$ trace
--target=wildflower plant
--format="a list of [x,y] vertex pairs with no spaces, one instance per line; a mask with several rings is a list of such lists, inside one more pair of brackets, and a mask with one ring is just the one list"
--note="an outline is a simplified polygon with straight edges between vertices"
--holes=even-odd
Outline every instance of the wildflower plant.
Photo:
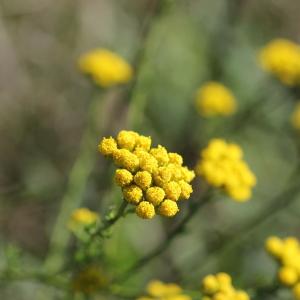
[[183,200],[188,200],[193,190],[190,183],[195,176],[194,171],[190,170],[186,167],[182,166],[183,160],[181,156],[176,153],[168,152],[166,148],[160,145],[151,148],[152,138],[140,135],[133,131],[126,131],[124,130],[119,132],[116,138],[103,138],[98,147],[100,152],[107,157],[111,157],[114,161],[115,165],[119,167],[115,173],[115,183],[122,188],[123,197],[127,202],[136,206],[135,212],[140,218],[147,219],[151,219],[157,214],[167,217],[173,217],[179,212],[178,201]]

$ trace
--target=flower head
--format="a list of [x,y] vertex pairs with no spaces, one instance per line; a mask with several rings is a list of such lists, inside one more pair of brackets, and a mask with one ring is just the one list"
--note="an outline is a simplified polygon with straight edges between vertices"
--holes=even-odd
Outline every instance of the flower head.
[[79,67],[82,72],[90,75],[97,84],[103,87],[109,87],[114,85],[126,83],[131,80],[133,72],[132,68],[126,61],[116,54],[108,50],[104,49],[96,49],[82,55],[79,59]]
[[284,239],[280,239],[279,237],[269,237],[266,241],[265,247],[267,251],[270,255],[276,259],[279,264],[278,277],[279,281],[284,285],[292,287],[297,283],[300,283],[300,244],[299,240],[293,237],[289,237]]
[[173,283],[164,283],[158,280],[153,280],[148,284],[146,289],[148,294],[149,295],[144,297],[140,297],[136,300],[191,300],[191,297],[187,295],[183,294],[182,288],[178,285]]
[[243,159],[243,154],[242,150],[238,145],[229,143],[221,139],[213,139],[205,149],[200,152],[200,159],[196,167],[196,173],[203,178],[210,184],[213,186],[221,188],[232,198],[237,201],[247,201],[251,196],[253,187],[256,183],[256,178]]
[[87,208],[78,208],[72,213],[69,221],[68,224],[69,229],[73,231],[77,231],[79,229],[96,223],[100,218],[98,213],[92,211]]
[[217,82],[207,82],[202,86],[198,89],[196,97],[196,107],[200,115],[207,117],[220,116],[227,116],[233,114],[236,110],[236,100],[234,96],[230,90],[222,84]]
[[157,214],[168,217],[174,217],[179,211],[177,202],[181,200],[188,200],[193,190],[190,183],[195,176],[194,172],[183,166],[183,158],[177,153],[168,152],[166,148],[160,145],[156,147],[151,147],[151,138],[140,135],[133,131],[127,131],[123,130],[117,134],[117,138],[103,138],[98,147],[99,151],[104,155],[112,158],[115,164],[120,168],[116,170],[115,177],[115,181],[122,189],[123,196],[126,201],[136,206],[136,214],[140,217],[146,219],[151,219]]
[[215,275],[207,275],[202,281],[202,291],[204,295],[203,300],[240,300],[250,300],[249,295],[244,291],[235,289],[232,283],[232,279],[228,274],[224,273],[219,273]]
[[267,71],[273,74],[277,77],[284,83],[288,85],[294,85],[299,84],[300,80],[300,49],[299,45],[291,41],[284,39],[275,39],[270,42],[260,51],[259,58],[260,63],[263,68]]

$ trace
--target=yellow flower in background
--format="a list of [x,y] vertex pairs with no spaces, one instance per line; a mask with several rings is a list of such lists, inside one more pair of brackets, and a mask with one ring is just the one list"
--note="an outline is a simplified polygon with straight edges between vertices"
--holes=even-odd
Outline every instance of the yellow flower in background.
[[234,96],[230,90],[221,83],[211,81],[206,83],[199,88],[196,95],[196,107],[200,115],[207,117],[220,116],[225,116],[232,115],[236,110],[236,100]]
[[249,295],[244,291],[235,289],[232,284],[232,280],[229,274],[223,273],[219,273],[215,275],[207,275],[202,281],[202,291],[204,295],[201,300],[250,300]]
[[272,236],[274,237],[269,237],[266,241],[265,247],[268,253],[273,257],[274,257],[279,264],[278,277],[279,281],[283,284],[290,287],[294,286],[296,284],[300,284],[300,244],[299,240],[293,237],[289,237],[284,239],[280,239],[279,237]]
[[263,68],[267,71],[273,74],[277,77],[284,83],[288,85],[296,85],[300,83],[300,49],[299,45],[291,41],[284,39],[275,39],[270,42],[260,51],[259,58],[260,63]]
[[140,217],[146,219],[151,219],[157,214],[167,217],[174,217],[179,211],[177,202],[181,200],[188,200],[193,190],[190,183],[195,176],[194,171],[190,170],[186,167],[182,166],[183,160],[181,156],[176,153],[168,152],[166,148],[160,145],[156,147],[151,147],[152,139],[132,131],[121,130],[115,139],[111,137],[107,138],[103,138],[98,147],[99,152],[106,156],[111,157],[118,168],[115,173],[115,181],[122,189],[123,196],[126,201],[136,206],[136,214]]
[[122,58],[116,54],[108,50],[104,49],[96,49],[82,55],[79,59],[79,67],[82,72],[91,76],[96,83],[104,88],[113,86],[114,85],[123,84],[129,82],[132,78],[133,74],[133,70],[131,66]]
[[107,285],[108,281],[107,277],[103,273],[102,269],[95,265],[90,265],[79,271],[75,274],[72,280],[72,287],[75,292],[78,292],[86,294],[92,294],[96,292]]
[[78,228],[86,226],[91,225],[97,222],[100,218],[98,213],[92,211],[87,208],[77,208],[72,214],[68,223],[69,230],[76,231]]
[[147,296],[137,298],[137,300],[193,300],[190,296],[183,294],[182,288],[178,285],[173,283],[164,283],[155,279],[148,284],[146,289],[148,294]]
[[200,159],[197,164],[196,169],[196,174],[200,176],[204,179],[211,185],[223,189],[232,198],[237,201],[246,201],[250,199],[252,194],[252,189],[256,183],[256,177],[249,168],[247,164],[243,159],[243,151],[238,145],[227,142],[221,139],[213,139],[205,149],[200,152]]
[[294,128],[298,130],[300,130],[300,102],[298,102],[295,107],[293,112],[291,116],[291,123]]

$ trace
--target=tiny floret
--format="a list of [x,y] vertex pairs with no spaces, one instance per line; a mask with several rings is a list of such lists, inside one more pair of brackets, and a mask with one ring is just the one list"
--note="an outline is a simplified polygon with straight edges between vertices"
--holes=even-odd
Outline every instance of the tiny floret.
[[68,224],[68,228],[73,231],[75,232],[79,229],[83,227],[91,225],[97,222],[100,218],[98,213],[92,211],[87,208],[77,208],[71,215]]
[[177,203],[169,199],[167,199],[163,201],[159,207],[159,213],[164,216],[168,217],[172,217],[176,215],[179,210]]
[[157,214],[167,217],[174,217],[179,211],[178,202],[189,199],[193,189],[190,183],[194,179],[195,175],[194,171],[183,165],[183,159],[180,154],[172,152],[168,152],[166,148],[160,145],[151,148],[152,142],[150,137],[140,135],[134,131],[122,130],[117,135],[116,139],[112,138],[103,138],[99,145],[99,151],[104,155],[113,159],[114,163],[118,168],[115,173],[115,183],[122,188],[124,200],[136,206],[136,214],[143,219],[151,219]]
[[109,138],[105,138],[99,143],[98,148],[99,152],[104,155],[107,156],[109,156],[113,154],[117,149],[117,144],[114,138],[110,137]]
[[128,169],[117,169],[115,173],[115,178],[116,184],[122,187],[124,187],[128,185],[133,181],[133,177],[132,173],[127,170]]
[[222,84],[218,82],[208,82],[201,86],[198,90],[196,96],[196,107],[200,115],[205,117],[224,116],[228,116],[233,114],[236,110],[236,99],[232,93],[227,87]]
[[147,201],[141,201],[136,208],[136,214],[140,217],[144,219],[152,219],[155,215],[155,210],[154,205]]
[[133,71],[131,66],[122,58],[116,54],[108,50],[104,49],[96,49],[82,55],[79,59],[79,69],[84,73],[91,76],[95,83],[104,88],[107,88],[116,85],[120,84],[124,84],[130,81],[133,75]]
[[123,195],[125,200],[132,204],[138,204],[141,200],[143,196],[143,193],[141,188],[136,185],[130,185],[130,186],[123,188]]

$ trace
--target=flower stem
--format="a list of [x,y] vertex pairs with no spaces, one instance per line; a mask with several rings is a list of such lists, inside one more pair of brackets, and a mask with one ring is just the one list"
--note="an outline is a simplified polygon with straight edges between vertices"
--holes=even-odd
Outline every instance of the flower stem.
[[96,146],[99,133],[95,129],[96,116],[95,112],[98,110],[96,108],[99,104],[99,97],[94,97],[89,105],[88,118],[88,123],[81,140],[80,150],[69,174],[69,177],[65,193],[61,201],[61,206],[57,218],[53,227],[52,234],[50,238],[49,251],[44,266],[47,271],[51,272],[55,272],[60,269],[64,261],[65,250],[69,241],[70,234],[66,227],[66,223],[73,210],[79,207],[82,201],[88,178],[94,166],[96,158]]

